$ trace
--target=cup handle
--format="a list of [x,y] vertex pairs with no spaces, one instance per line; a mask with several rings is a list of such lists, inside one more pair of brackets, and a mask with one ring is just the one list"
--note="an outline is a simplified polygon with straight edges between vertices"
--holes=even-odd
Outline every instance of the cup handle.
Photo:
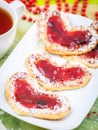
[[16,0],[12,2],[11,1],[10,6],[15,10],[16,10],[18,17],[19,18],[22,16],[26,9],[25,5],[20,1],[18,0]]

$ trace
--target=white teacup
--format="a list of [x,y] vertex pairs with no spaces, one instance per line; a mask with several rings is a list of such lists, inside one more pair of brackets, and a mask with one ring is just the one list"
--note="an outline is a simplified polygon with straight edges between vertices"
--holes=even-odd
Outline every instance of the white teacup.
[[[5,16],[6,19],[6,16],[4,15],[8,15],[9,15],[7,19],[5,20],[3,20],[3,24],[2,26],[2,21],[0,24],[1,24],[0,27],[1,28],[0,33],[0,58],[2,58],[4,56],[11,46],[15,37],[17,26],[18,19],[22,16],[25,10],[25,5],[21,2],[18,0],[11,2],[13,3],[8,4],[7,2],[3,1],[0,0],[0,12],[1,10],[0,14],[1,12],[0,16],[1,14],[0,18],[1,16],[0,20],[2,20],[4,16]],[[8,24],[5,22],[9,21],[9,23],[11,22],[9,18],[10,17],[12,21],[12,23],[11,27],[8,28],[10,29],[6,29],[6,27],[4,31],[4,28],[2,28],[7,26],[4,26]],[[3,14],[2,12],[3,10]],[[9,24],[8,26],[10,26]]]

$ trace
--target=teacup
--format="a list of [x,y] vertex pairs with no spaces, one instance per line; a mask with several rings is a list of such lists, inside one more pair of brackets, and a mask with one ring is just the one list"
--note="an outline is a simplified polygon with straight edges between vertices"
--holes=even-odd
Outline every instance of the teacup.
[[23,14],[25,10],[25,5],[21,2],[18,0],[14,1],[9,4],[7,2],[3,1],[0,0],[0,58],[2,58],[4,56],[11,46],[15,37],[17,27],[17,23],[19,19]]

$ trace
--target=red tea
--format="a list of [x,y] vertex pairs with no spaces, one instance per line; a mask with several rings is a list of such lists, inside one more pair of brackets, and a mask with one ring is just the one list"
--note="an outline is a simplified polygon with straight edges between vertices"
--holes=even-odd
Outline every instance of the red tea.
[[0,9],[0,35],[3,34],[9,30],[13,25],[13,21],[11,15],[5,10],[1,8]]

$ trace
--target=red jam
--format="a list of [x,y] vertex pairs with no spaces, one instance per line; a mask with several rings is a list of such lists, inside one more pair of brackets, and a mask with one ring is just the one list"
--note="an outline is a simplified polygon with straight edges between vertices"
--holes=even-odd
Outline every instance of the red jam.
[[92,51],[85,54],[86,57],[89,58],[98,58],[98,44]]
[[85,73],[82,69],[78,67],[74,67],[68,68],[58,67],[53,65],[47,60],[39,60],[36,64],[36,65],[38,69],[44,76],[48,78],[52,81],[56,81],[60,82],[69,80],[73,80],[80,79],[83,75],[84,77]]
[[50,96],[47,94],[46,94],[39,92],[34,92],[34,90],[32,89],[30,84],[29,83],[28,84],[26,80],[22,79],[19,79],[15,80],[15,93],[16,101],[19,102],[24,106],[28,108],[41,108],[39,109],[48,108],[53,109],[55,105],[59,105],[60,107],[60,102],[58,102],[56,98],[52,96]]
[[15,0],[4,0],[9,3],[10,3],[14,1]]
[[63,46],[67,46],[71,48],[76,48],[82,45],[83,46],[84,44],[88,44],[91,37],[91,36],[92,35],[88,36],[88,30],[84,31],[69,31],[66,29],[65,28],[65,27],[62,21],[59,16],[53,16],[49,18],[47,25],[47,33],[48,39],[50,42],[54,42]]

